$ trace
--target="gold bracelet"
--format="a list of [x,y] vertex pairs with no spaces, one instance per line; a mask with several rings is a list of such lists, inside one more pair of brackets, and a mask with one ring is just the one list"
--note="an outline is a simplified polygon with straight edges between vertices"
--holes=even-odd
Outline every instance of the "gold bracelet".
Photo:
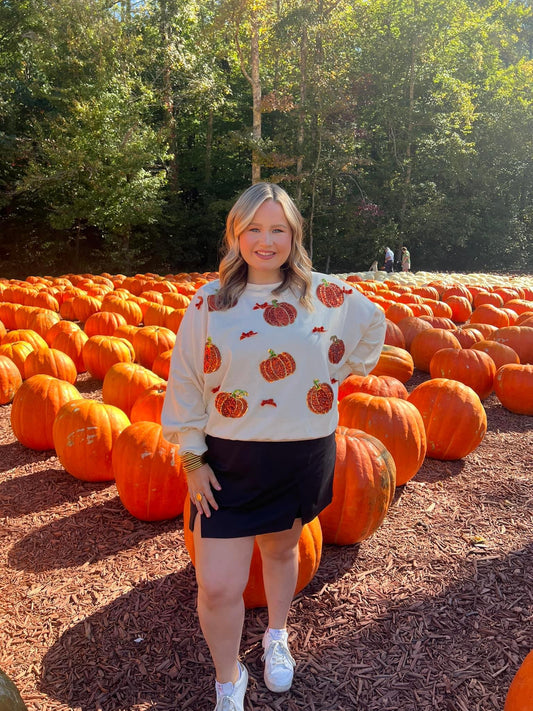
[[204,452],[202,455],[200,455],[190,452],[184,452],[179,455],[184,470],[186,474],[187,474],[199,468],[208,461]]

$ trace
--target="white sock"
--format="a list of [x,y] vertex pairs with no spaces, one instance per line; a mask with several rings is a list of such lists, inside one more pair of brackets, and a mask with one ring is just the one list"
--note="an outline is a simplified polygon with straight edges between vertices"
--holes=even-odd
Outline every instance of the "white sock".
[[278,641],[282,639],[287,637],[288,633],[286,628],[277,629],[273,628],[268,628],[266,632],[270,639],[274,641]]
[[[216,680],[216,687],[217,697],[226,696],[224,695],[230,696],[233,692],[234,688],[234,684],[231,682],[221,683]],[[238,664],[239,675],[236,683],[241,679],[242,673],[241,665]]]

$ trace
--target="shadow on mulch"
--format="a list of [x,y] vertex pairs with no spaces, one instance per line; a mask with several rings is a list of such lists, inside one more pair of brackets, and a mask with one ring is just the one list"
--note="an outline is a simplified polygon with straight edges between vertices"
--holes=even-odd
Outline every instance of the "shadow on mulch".
[[25,447],[17,441],[0,445],[0,473],[8,471],[20,465],[21,460],[27,463],[34,463],[42,461],[56,455],[54,450],[39,451],[31,450]]
[[75,385],[78,391],[82,394],[92,393],[94,395],[97,391],[101,391],[103,382],[95,378],[91,377],[89,373],[86,372],[79,377],[78,378]]
[[[141,542],[159,536],[163,532],[182,526],[182,518],[153,523],[136,520],[125,510],[118,496],[105,503],[86,508],[70,516],[61,518],[33,531],[14,545],[9,552],[9,564],[14,568],[34,572],[67,568],[95,562],[136,546]],[[42,555],[42,550],[46,550],[46,556]],[[91,532],[90,538],[87,537],[87,531]]]
[[41,512],[49,508],[69,502],[73,502],[96,491],[100,491],[114,482],[105,482],[100,484],[83,482],[66,473],[63,468],[51,468],[39,471],[20,477],[0,483],[0,517],[8,517],[12,519],[34,513]]
[[[265,689],[262,679],[260,638],[267,618],[264,610],[247,611],[242,649],[251,677],[245,708],[266,711],[274,709],[336,711],[340,709],[398,709],[414,711],[421,709],[466,709],[470,698],[480,698],[479,684],[486,703],[478,708],[498,709],[513,672],[533,644],[526,621],[533,594],[530,546],[504,558],[488,557],[473,562],[470,575],[451,584],[433,597],[395,599],[384,594],[380,613],[361,618],[357,602],[364,593],[364,584],[351,581],[344,596],[327,589],[322,576],[320,593],[309,586],[293,603],[291,640],[298,665],[291,695],[275,696]],[[41,691],[69,706],[84,711],[127,711],[143,703],[156,710],[213,711],[213,672],[207,648],[197,625],[195,574],[190,564],[178,572],[137,587],[65,632],[43,658]],[[473,639],[477,652],[467,659],[462,655],[461,639]],[[334,618],[334,632],[323,622]],[[499,633],[511,644],[498,644]]]
[[533,417],[525,415],[521,415],[505,410],[493,394],[490,402],[483,402],[487,416],[487,432],[508,433],[513,432],[520,433],[533,428]]
[[426,458],[421,467],[414,477],[416,481],[428,483],[433,483],[446,480],[457,476],[461,474],[466,465],[465,460],[453,460],[443,461]]

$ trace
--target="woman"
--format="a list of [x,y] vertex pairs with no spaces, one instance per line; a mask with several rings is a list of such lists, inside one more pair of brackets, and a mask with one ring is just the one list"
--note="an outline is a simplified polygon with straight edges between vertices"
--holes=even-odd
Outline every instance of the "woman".
[[228,215],[225,236],[225,255],[219,266],[220,279],[202,287],[192,300],[177,334],[162,418],[164,437],[179,444],[191,499],[191,528],[194,532],[199,620],[216,670],[216,711],[242,711],[248,679],[247,670],[238,660],[244,617],[244,593],[255,539],[261,552],[269,623],[263,639],[264,680],[270,691],[283,692],[291,687],[295,663],[288,646],[287,619],[298,573],[298,542],[303,525],[315,517],[331,501],[335,451],[334,431],[337,424],[337,383],[352,372],[367,374],[378,360],[385,333],[384,312],[343,281],[311,272],[311,262],[303,246],[303,218],[284,189],[270,183],[256,183],[241,195]]
[[408,250],[405,246],[402,246],[401,251],[401,261],[402,271],[406,272],[410,271],[410,254]]

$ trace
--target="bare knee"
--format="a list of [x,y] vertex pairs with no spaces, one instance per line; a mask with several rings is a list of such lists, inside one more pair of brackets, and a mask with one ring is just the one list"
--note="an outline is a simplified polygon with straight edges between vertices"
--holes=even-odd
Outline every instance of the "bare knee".
[[264,541],[260,543],[260,548],[262,559],[266,558],[275,562],[282,563],[290,562],[297,556],[298,550],[298,543],[273,541]]
[[229,576],[221,576],[206,574],[197,571],[198,593],[203,604],[210,608],[222,607],[240,603],[247,583],[248,576],[244,579],[235,574],[233,570]]

